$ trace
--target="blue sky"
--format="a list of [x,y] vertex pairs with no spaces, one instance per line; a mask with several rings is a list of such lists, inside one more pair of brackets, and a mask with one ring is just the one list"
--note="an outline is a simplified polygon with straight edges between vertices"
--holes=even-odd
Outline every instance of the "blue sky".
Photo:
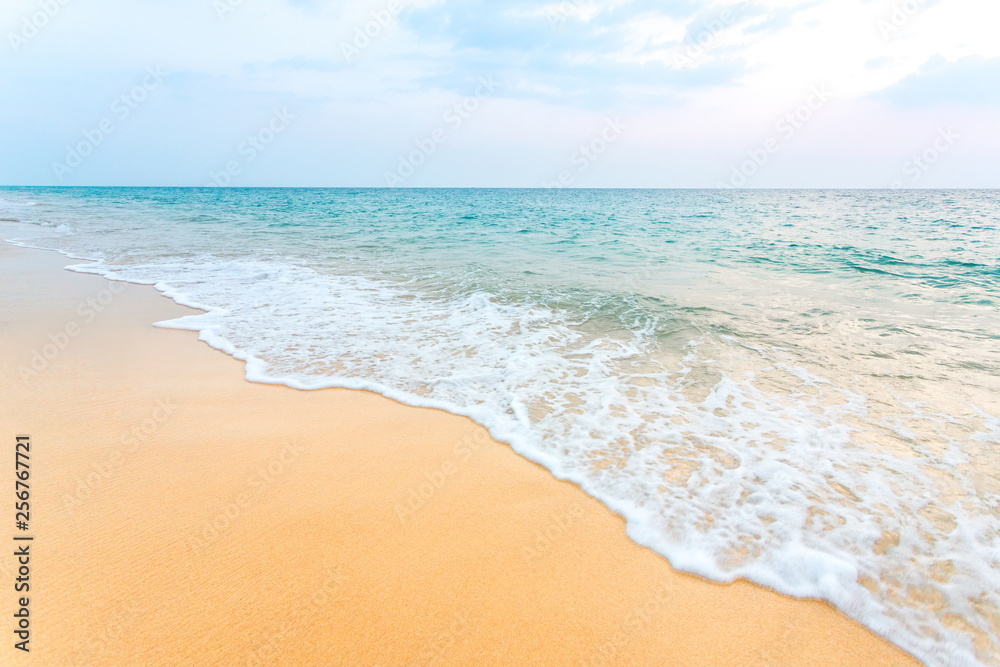
[[1000,4],[992,0],[770,0],[751,1],[635,0],[529,2],[520,0],[388,0],[332,2],[302,0],[6,0],[0,10],[0,91],[0,184],[109,185],[626,187],[999,187],[1000,144]]

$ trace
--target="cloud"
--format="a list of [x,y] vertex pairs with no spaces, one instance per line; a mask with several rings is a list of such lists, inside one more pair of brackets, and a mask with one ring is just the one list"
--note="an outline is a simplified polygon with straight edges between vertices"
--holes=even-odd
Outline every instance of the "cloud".
[[896,84],[876,94],[876,98],[883,99],[901,107],[925,107],[944,104],[957,104],[975,106],[1000,106],[1000,58],[986,59],[980,56],[969,56],[950,62],[938,55],[928,60],[919,70],[904,78]]
[[[803,11],[820,5],[823,0],[813,0],[813,1],[785,7],[780,7],[766,12],[766,16],[761,20],[743,29],[745,34],[758,33],[767,34],[782,30],[791,26],[796,15]],[[754,6],[757,11],[762,9],[758,6]]]
[[865,61],[865,67],[870,70],[876,70],[881,69],[893,63],[893,58],[886,56],[875,58]]
[[[107,112],[110,102],[133,87],[147,66],[161,66],[172,74],[163,90],[128,119],[86,166],[73,173],[74,183],[200,183],[229,159],[234,147],[277,108],[286,106],[299,116],[293,129],[245,174],[245,184],[380,184],[385,167],[441,121],[442,114],[476,90],[482,76],[500,83],[481,113],[455,133],[420,176],[420,184],[538,184],[607,118],[627,118],[631,130],[588,184],[712,185],[735,156],[754,146],[818,84],[828,85],[838,100],[770,164],[761,184],[880,185],[898,165],[878,166],[871,156],[906,155],[947,108],[947,121],[978,137],[948,157],[964,176],[948,181],[944,169],[937,184],[986,183],[985,171],[960,151],[975,151],[987,165],[1000,153],[1000,133],[995,126],[999,51],[993,30],[1000,18],[1000,4],[969,0],[925,1],[889,41],[877,29],[896,0],[398,0],[401,12],[370,37],[359,37],[390,5],[390,0],[225,0],[234,10],[218,16],[213,1],[166,3],[161,0],[96,0],[70,4],[16,51],[8,41],[37,10],[37,0],[6,0],[0,4],[0,27],[8,42],[0,56],[0,89],[12,103],[0,106],[0,124],[11,130],[0,137],[0,182],[48,182],[51,162]],[[833,153],[853,162],[830,168]],[[367,41],[348,59],[344,46]],[[804,154],[817,166],[802,168]],[[839,168],[845,178],[829,180]]]
[[494,0],[477,0],[457,7],[448,2],[409,10],[400,18],[403,27],[422,41],[440,44],[439,56],[429,64],[422,84],[460,93],[480,75],[495,75],[506,83],[504,96],[527,97],[591,107],[627,104],[641,99],[672,103],[686,91],[734,84],[747,69],[738,53],[701,58],[684,68],[678,67],[671,55],[713,25],[729,29],[739,12],[735,10],[725,23],[718,20],[725,7],[704,9],[704,4],[685,0],[654,2],[650,0],[623,0],[599,5],[589,0],[558,0],[546,5],[525,2],[499,3]]

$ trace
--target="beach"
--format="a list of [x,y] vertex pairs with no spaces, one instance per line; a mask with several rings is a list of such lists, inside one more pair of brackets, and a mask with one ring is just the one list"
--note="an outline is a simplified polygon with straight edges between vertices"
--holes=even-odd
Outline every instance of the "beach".
[[[32,443],[32,510],[31,655],[4,646],[4,664],[84,665],[251,664],[828,664],[833,665],[918,664],[902,651],[822,601],[792,599],[743,580],[723,585],[673,571],[665,559],[627,539],[624,520],[582,491],[516,454],[466,417],[403,405],[373,393],[346,389],[305,391],[245,381],[243,364],[197,340],[194,332],[155,328],[152,323],[194,313],[162,297],[152,288],[68,272],[60,254],[1,245],[2,311],[4,466],[13,471],[14,436],[29,435]],[[7,579],[14,561],[9,554],[0,563]]]

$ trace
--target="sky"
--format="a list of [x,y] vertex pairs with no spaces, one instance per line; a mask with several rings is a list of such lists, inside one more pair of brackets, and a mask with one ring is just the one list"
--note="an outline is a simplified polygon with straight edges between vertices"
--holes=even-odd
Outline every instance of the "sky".
[[337,187],[1000,188],[1000,3],[995,0],[563,0],[554,2],[510,0],[3,0],[0,17],[0,185],[288,186]]

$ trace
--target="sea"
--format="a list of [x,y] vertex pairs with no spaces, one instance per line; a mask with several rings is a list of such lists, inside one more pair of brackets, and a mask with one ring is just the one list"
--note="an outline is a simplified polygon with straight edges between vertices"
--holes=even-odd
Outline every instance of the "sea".
[[311,389],[342,387],[370,390],[402,402],[469,416],[522,456],[577,485],[626,519],[629,538],[658,552],[676,568],[724,583],[742,577],[790,595],[823,599],[930,665],[1000,664],[1000,191],[648,190],[51,188],[0,188],[0,237],[65,253],[74,270],[154,286],[173,300],[206,311],[157,325],[199,331],[201,340],[245,362],[247,380]]

